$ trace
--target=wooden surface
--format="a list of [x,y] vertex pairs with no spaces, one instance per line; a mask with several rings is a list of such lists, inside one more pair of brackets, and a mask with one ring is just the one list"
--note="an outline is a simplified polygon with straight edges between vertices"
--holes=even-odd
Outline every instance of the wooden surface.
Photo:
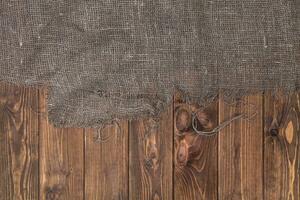
[[257,95],[255,96],[251,96],[238,100],[235,105],[231,105],[224,102],[221,97],[220,104],[220,108],[219,117],[220,121],[224,121],[237,113],[245,113],[245,118],[237,120],[233,122],[222,130],[220,131],[218,143],[219,147],[219,173],[218,177],[219,181],[219,199],[233,200],[246,199],[263,199],[263,122],[262,124],[263,116],[263,105],[262,96]]
[[82,129],[71,128],[67,129],[61,129],[55,128],[50,124],[48,123],[45,98],[46,96],[45,91],[40,91],[39,116],[40,117],[39,124],[39,130],[40,136],[39,145],[40,165],[39,163],[40,187],[40,200],[60,199],[62,200],[73,199],[82,199],[84,195],[84,133]]
[[[218,146],[217,141],[218,137],[217,135],[210,137],[196,135],[191,127],[192,120],[191,113],[192,112],[196,113],[198,118],[201,123],[201,130],[205,131],[209,130],[218,125],[218,104],[215,102],[203,109],[200,108],[194,105],[190,106],[181,101],[182,98],[175,96],[174,106],[175,104],[174,126],[174,130],[175,152],[174,150],[175,162],[174,170],[175,172],[174,181],[175,185],[174,190],[174,199],[178,200],[203,199],[215,200],[218,196]],[[188,120],[185,119],[189,116]],[[182,123],[188,121],[188,123]]]
[[171,138],[173,137],[172,120],[172,107],[169,107],[166,112],[162,115],[160,120],[157,121],[153,119],[135,120],[130,123],[129,148],[129,199],[151,199],[155,200],[164,199],[173,199],[173,153],[173,141]]
[[[59,129],[54,127],[48,122],[46,106],[46,89],[25,88],[1,83],[0,88],[0,200],[159,200],[163,199],[188,200],[263,200],[300,200],[300,194],[300,98],[299,94],[284,95],[279,92],[274,95],[268,93],[248,96],[230,103],[221,99],[208,105],[204,108],[195,104],[187,104],[181,94],[176,94],[172,105],[157,119],[141,119],[130,121],[116,121],[97,130],[77,128]],[[233,117],[242,114],[242,116],[220,130],[219,134],[210,137],[202,136],[196,133],[192,126],[193,118],[198,131],[209,131]]]

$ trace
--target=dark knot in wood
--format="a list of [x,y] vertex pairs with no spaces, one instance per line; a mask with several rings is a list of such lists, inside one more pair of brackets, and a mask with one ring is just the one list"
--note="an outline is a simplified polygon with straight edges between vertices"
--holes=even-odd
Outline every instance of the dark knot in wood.
[[58,185],[55,186],[51,188],[47,188],[46,191],[46,200],[57,200],[61,199],[62,191],[62,187],[60,186],[56,186]]
[[188,151],[189,147],[185,140],[182,140],[179,144],[178,151],[177,149],[177,154],[176,159],[177,157],[177,162],[179,165],[180,166],[185,166],[187,164],[188,158],[188,153],[189,155]]
[[176,127],[178,130],[179,131],[187,131],[191,126],[191,112],[184,108],[180,108],[176,113]]
[[270,131],[271,136],[275,137],[278,136],[279,132],[278,129],[274,128],[273,127]]
[[196,112],[196,118],[200,127],[200,130],[211,130],[213,128],[213,124],[208,113],[204,111],[200,111],[200,110]]

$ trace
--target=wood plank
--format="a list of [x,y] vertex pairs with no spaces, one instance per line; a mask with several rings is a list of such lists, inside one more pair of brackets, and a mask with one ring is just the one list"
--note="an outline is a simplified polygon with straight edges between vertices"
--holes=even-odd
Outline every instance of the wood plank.
[[54,128],[53,125],[48,122],[46,107],[46,92],[44,89],[40,94],[40,122],[39,126],[40,134],[40,200],[45,200],[56,199],[65,200],[74,199],[78,200],[83,199],[84,195],[84,129],[77,128],[68,128],[64,129],[58,128]]
[[38,104],[38,93],[37,89],[20,87],[8,84],[2,83],[0,85],[0,199],[3,200],[13,199],[24,200],[26,199],[31,200],[38,199],[38,121],[38,115],[31,108],[31,103]]
[[103,131],[101,135],[104,137],[109,137],[106,141],[100,142],[95,141],[96,130],[92,129],[86,129],[85,161],[85,199],[92,200],[105,200],[109,199],[114,200],[124,200],[128,199],[128,121],[122,121],[112,126],[108,126],[101,131]]
[[300,199],[300,173],[299,169],[300,163],[299,164],[300,143],[299,145],[300,137],[300,130],[299,126],[300,120],[300,103],[299,94],[294,94],[289,96],[278,93],[275,95],[271,95],[270,93],[265,95],[265,121],[264,164],[264,180],[265,178],[264,196],[266,200],[282,200],[280,199],[296,200]]
[[190,199],[205,200],[207,199],[212,200],[217,199],[218,193],[218,179],[217,175],[218,163],[218,135],[208,137],[199,135],[194,131],[191,124],[192,122],[192,113],[196,113],[199,130],[204,131],[209,131],[218,125],[218,103],[214,102],[206,107],[201,109],[198,105],[189,105],[182,101],[180,95],[175,98],[174,124],[175,156],[175,166],[174,189],[175,199],[182,200],[192,200]]
[[261,94],[246,97],[236,101],[234,105],[226,104],[221,96],[219,110],[219,120],[221,123],[239,114],[243,114],[243,113],[249,117],[252,116],[251,120],[239,119],[232,122],[226,127],[219,132],[219,168],[218,172],[219,182],[219,199],[230,200],[241,200],[239,199],[252,200],[256,199],[258,200],[263,199],[263,125],[262,121],[263,99]]
[[141,119],[130,122],[130,131],[129,135],[130,139],[129,144],[129,199],[134,200],[146,200],[151,199],[156,200],[163,199],[168,200],[173,198],[173,131],[172,124],[173,122],[172,105],[163,113],[158,121],[150,118],[148,119]]

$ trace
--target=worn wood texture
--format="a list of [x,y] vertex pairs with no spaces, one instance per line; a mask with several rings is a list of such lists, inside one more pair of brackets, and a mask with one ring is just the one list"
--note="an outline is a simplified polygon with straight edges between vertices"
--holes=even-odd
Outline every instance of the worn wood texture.
[[55,128],[48,122],[45,98],[46,90],[41,90],[40,95],[39,115],[40,117],[39,125],[40,139],[39,147],[40,155],[40,199],[43,200],[78,200],[83,199],[84,193],[84,133],[83,129],[69,128],[63,129]]
[[265,119],[264,140],[265,138],[264,147],[264,178],[265,182],[264,189],[264,200],[280,200],[284,199],[291,200],[296,200],[300,199],[300,186],[299,157],[300,149],[299,145],[300,137],[300,130],[299,126],[300,118],[300,103],[299,94],[295,94],[288,96],[278,92],[276,95],[268,94],[265,95],[264,107]]
[[38,104],[38,92],[36,89],[22,88],[7,84],[1,84],[0,87],[0,200],[7,200],[13,199],[22,200],[33,200],[38,199],[38,152],[38,114],[31,109],[31,104]]
[[247,119],[239,119],[232,122],[226,127],[219,132],[219,161],[218,165],[219,189],[219,199],[230,200],[238,200],[242,199],[249,200],[258,200],[263,199],[263,125],[262,121],[263,115],[263,100],[262,95],[254,95],[252,96],[246,97],[231,104],[225,102],[221,97],[219,109],[219,121],[221,123],[239,114],[244,114]]
[[171,200],[173,197],[173,153],[173,136],[172,121],[173,117],[172,110],[172,105],[160,117],[159,121],[152,119],[145,119],[135,120],[130,122],[129,161],[129,199],[134,200],[160,200],[158,199]]
[[[104,129],[98,129],[98,131],[94,129],[86,129],[85,138],[85,199],[92,200],[128,200],[128,121],[121,121],[105,127]],[[97,141],[98,133],[104,141]]]
[[218,189],[218,176],[217,178],[218,160],[217,135],[209,137],[197,135],[192,127],[192,113],[195,113],[198,126],[200,131],[207,131],[211,130],[218,125],[218,103],[214,102],[205,109],[201,109],[196,105],[187,105],[182,99],[178,93],[175,97],[174,126],[175,153],[174,151],[175,163],[174,190],[175,200],[188,200],[192,199],[203,200],[207,199],[212,200],[217,199]]
[[[95,129],[68,128],[64,129],[55,128],[48,122],[46,107],[46,90],[21,87],[0,83],[0,200],[105,200],[109,199],[116,200],[168,199],[185,200],[262,200],[300,200],[300,94],[285,95],[281,93],[249,96],[229,104],[221,100],[204,108],[194,104],[186,104],[178,92],[173,103],[160,119],[138,119],[131,122],[125,121],[116,122],[98,130],[100,136],[108,139],[101,142],[94,141],[98,135]],[[252,116],[251,119],[239,119],[232,122],[220,131],[218,135],[212,137],[198,136],[192,126],[192,116],[195,116],[197,130],[208,131],[241,113],[246,117]]]

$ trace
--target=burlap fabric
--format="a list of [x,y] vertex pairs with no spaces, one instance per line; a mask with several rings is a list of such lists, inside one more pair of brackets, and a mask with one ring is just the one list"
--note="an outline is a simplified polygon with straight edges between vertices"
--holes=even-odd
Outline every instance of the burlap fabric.
[[79,0],[2,0],[0,4],[0,80],[27,85],[45,85],[49,87],[48,107],[50,120],[58,126],[97,126],[105,121],[117,118],[130,118],[143,115],[156,115],[167,105],[176,89],[182,90],[191,101],[205,102],[215,97],[221,89],[230,97],[237,97],[248,93],[282,88],[286,91],[299,90],[300,80],[299,44],[300,34],[299,0]]

